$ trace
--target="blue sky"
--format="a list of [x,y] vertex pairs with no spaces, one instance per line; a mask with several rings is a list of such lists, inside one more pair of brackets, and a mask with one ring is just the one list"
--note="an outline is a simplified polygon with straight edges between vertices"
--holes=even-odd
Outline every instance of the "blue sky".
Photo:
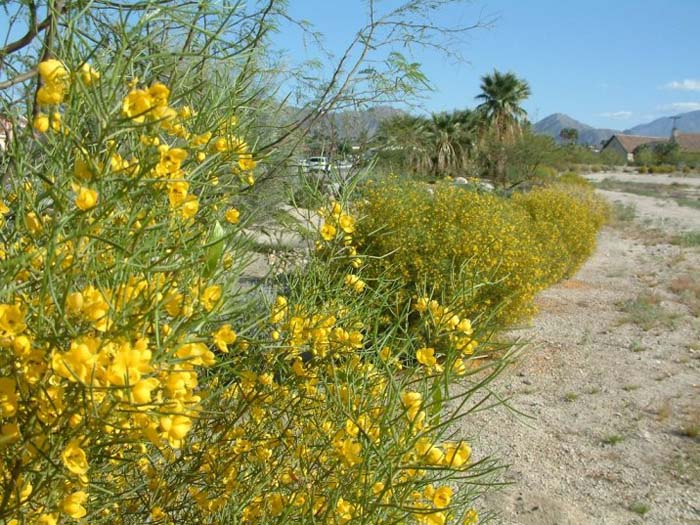
[[[420,52],[417,56],[435,89],[423,103],[428,112],[475,106],[474,96],[479,92],[480,77],[496,69],[513,72],[530,82],[532,96],[525,105],[531,120],[535,121],[555,112],[561,112],[594,126],[622,129],[663,116],[700,109],[700,0],[578,0],[484,0],[449,7],[440,17],[440,21],[470,23],[481,14],[498,17],[492,27],[471,32],[457,50],[466,58],[466,63],[455,63],[434,52]],[[365,19],[366,2],[359,0],[292,0],[289,7],[294,15],[308,20],[324,33],[328,48],[339,50]],[[307,51],[284,33],[280,35],[290,53],[301,57]]]
[[[480,16],[496,19],[491,28],[470,31],[455,50],[465,58],[465,62],[455,62],[433,51],[421,51],[412,58],[421,63],[434,88],[421,103],[424,111],[441,111],[475,106],[481,77],[495,69],[513,72],[530,83],[532,95],[524,106],[533,122],[555,112],[565,113],[592,126],[623,129],[664,116],[700,109],[700,0],[475,0],[447,7],[437,18],[437,23],[470,25]],[[344,48],[366,20],[367,0],[289,0],[289,9],[294,17],[308,20],[325,35],[326,47],[337,52]],[[276,38],[277,44],[285,48],[295,64],[319,56],[318,50],[303,47],[300,33],[285,26]],[[397,4],[402,0],[375,0],[380,8]],[[7,28],[5,16],[0,15],[0,29],[4,37]]]

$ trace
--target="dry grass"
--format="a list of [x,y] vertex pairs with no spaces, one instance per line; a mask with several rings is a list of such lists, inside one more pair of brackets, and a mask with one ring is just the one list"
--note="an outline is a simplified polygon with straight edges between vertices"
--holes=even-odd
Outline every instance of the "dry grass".
[[669,311],[661,305],[662,298],[657,294],[649,292],[642,292],[634,299],[623,302],[619,304],[620,309],[625,315],[620,319],[621,324],[630,323],[637,325],[644,331],[648,331],[656,327],[661,327],[670,329],[674,327],[678,314]]
[[697,275],[683,274],[672,279],[668,285],[668,289],[677,296],[678,300],[687,307],[691,315],[695,317],[700,317],[700,279]]

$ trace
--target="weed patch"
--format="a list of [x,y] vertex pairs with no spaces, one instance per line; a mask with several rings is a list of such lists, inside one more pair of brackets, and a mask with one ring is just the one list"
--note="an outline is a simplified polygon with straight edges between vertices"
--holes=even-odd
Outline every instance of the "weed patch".
[[624,441],[626,439],[622,436],[617,434],[610,434],[612,435],[605,436],[601,441],[602,444],[607,445],[613,446],[618,444]]
[[672,244],[684,247],[695,247],[700,246],[700,231],[693,231],[689,232],[685,232],[681,234],[674,236],[671,240]]
[[676,319],[678,315],[667,311],[661,304],[661,298],[656,294],[647,292],[643,292],[634,299],[623,302],[620,306],[621,311],[625,314],[621,319],[621,323],[631,323],[639,326],[642,330],[647,331],[655,327],[660,326],[667,328],[673,328]]

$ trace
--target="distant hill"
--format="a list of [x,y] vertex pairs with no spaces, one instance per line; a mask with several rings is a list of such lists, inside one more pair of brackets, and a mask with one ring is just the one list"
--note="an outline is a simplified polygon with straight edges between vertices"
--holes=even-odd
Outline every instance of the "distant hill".
[[554,138],[557,142],[561,142],[559,135],[562,129],[567,128],[573,128],[579,131],[578,143],[599,146],[601,142],[607,140],[614,134],[620,132],[616,130],[595,128],[574,119],[562,113],[555,113],[539,121],[533,125],[533,132],[541,134],[548,135]]
[[[645,124],[641,124],[624,131],[625,134],[649,136],[670,137],[673,126],[673,122],[670,117],[663,117]],[[680,132],[693,133],[700,133],[700,110],[679,114],[681,118],[676,121],[676,126]]]
[[363,110],[348,110],[332,112],[320,119],[312,130],[328,137],[334,137],[340,140],[358,141],[362,142],[374,136],[377,132],[381,122],[394,116],[407,114],[405,111],[387,106],[379,106]]

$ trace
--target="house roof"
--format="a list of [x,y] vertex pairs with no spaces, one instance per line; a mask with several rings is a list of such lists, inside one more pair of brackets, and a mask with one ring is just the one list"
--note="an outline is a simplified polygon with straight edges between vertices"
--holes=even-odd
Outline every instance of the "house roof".
[[[635,135],[615,134],[606,142],[603,148],[608,146],[612,140],[616,139],[628,153],[632,153],[640,146],[648,144],[654,144],[667,143],[669,139],[661,137],[639,136]],[[700,152],[700,133],[677,133],[675,139],[682,151]]]
[[678,133],[676,136],[676,140],[681,150],[685,151],[696,152],[700,152],[700,133]]
[[661,143],[669,141],[667,139],[659,137],[641,136],[634,135],[614,134],[605,145],[606,147],[615,137],[628,153],[632,153],[637,148],[642,145],[654,143]]

